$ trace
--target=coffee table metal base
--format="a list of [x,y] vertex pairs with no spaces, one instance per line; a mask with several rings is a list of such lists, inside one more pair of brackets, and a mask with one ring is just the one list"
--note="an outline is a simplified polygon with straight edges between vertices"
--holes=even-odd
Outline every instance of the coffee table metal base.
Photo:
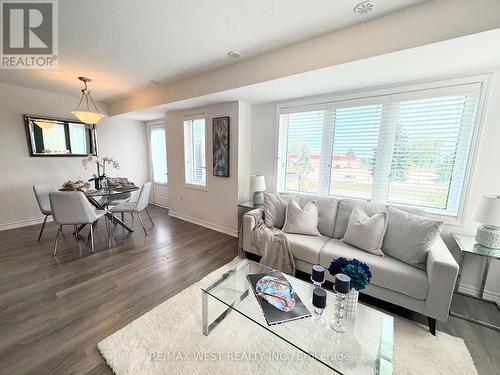
[[202,331],[205,336],[208,336],[215,327],[221,322],[225,319],[225,318],[231,311],[236,304],[244,299],[248,296],[249,290],[247,290],[229,307],[214,320],[209,323],[208,302],[208,298],[216,298],[209,296],[207,292],[202,291]]

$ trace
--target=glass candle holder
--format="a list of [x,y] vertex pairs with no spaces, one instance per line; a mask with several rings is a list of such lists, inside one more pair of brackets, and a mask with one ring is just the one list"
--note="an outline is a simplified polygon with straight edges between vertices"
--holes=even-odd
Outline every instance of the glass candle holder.
[[330,323],[330,327],[335,331],[339,333],[343,333],[347,330],[344,323],[344,319],[346,314],[346,306],[347,294],[338,292],[336,292],[335,298],[335,302],[334,319]]
[[317,265],[313,265],[311,276],[311,281],[312,281],[315,288],[317,287],[321,288],[322,285],[325,281],[325,269],[320,265],[315,264]]
[[323,312],[326,305],[327,296],[326,291],[320,288],[315,288],[313,291],[313,296],[312,300],[313,308],[313,320],[317,321],[321,321],[321,316]]
[[346,311],[347,295],[350,289],[350,277],[344,274],[335,274],[335,303],[334,318],[331,322],[330,325],[333,330],[339,333],[342,333],[346,331],[346,328],[344,324],[344,319],[346,315]]

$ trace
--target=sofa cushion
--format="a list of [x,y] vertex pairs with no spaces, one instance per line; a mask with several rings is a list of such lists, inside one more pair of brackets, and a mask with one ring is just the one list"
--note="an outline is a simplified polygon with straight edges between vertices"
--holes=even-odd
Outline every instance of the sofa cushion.
[[392,207],[388,207],[388,226],[382,247],[382,251],[386,254],[410,265],[421,269],[425,269],[428,251],[439,236],[444,222],[401,211]]
[[[337,214],[339,199],[332,197],[323,197],[312,195],[302,194],[298,194],[300,195],[295,195],[295,199],[298,199],[298,202],[301,207],[304,207],[308,202],[315,201],[318,209],[318,229],[321,234],[332,238],[335,225]],[[286,196],[293,195],[290,193],[284,192],[280,194]]]
[[293,233],[306,235],[319,236],[320,234],[317,229],[318,223],[318,212],[316,204],[314,201],[308,202],[302,209],[294,198],[289,203],[286,211],[285,222],[283,228],[283,232],[288,233]]
[[381,212],[371,216],[369,216],[359,207],[355,207],[352,211],[346,232],[342,240],[344,242],[360,249],[379,256],[385,256],[381,249],[387,223],[387,212]]
[[[387,212],[387,207],[385,204],[353,199],[344,199],[339,202],[333,235],[333,238],[343,238],[348,224],[351,213],[354,207],[358,206],[365,211],[367,215],[372,216],[377,213],[382,212]],[[401,207],[397,206],[397,208],[403,211],[422,216],[425,215],[423,211],[417,208],[409,207]]]
[[391,290],[396,291],[417,299],[422,300],[426,299],[429,287],[428,277],[425,271],[411,266],[387,255],[383,257],[371,254],[353,247],[337,239],[332,239],[321,249],[319,264],[326,268],[330,266],[331,261],[340,257],[344,257],[350,259],[356,259],[367,264],[372,272],[372,277],[371,284]]
[[297,196],[291,195],[284,195],[268,193],[264,193],[264,220],[267,225],[271,227],[275,227],[281,229],[283,228],[285,218],[285,214],[288,203],[292,199]]
[[319,236],[311,236],[296,234],[284,233],[287,239],[295,259],[298,259],[313,264],[318,264],[320,251],[323,247],[331,238],[323,235]]

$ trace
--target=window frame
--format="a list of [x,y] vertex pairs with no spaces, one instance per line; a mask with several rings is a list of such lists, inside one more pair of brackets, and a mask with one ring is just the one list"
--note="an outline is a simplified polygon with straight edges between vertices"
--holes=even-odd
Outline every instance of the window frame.
[[[417,91],[434,89],[443,90],[447,88],[456,89],[458,86],[476,84],[480,86],[477,112],[469,152],[458,209],[457,216],[427,212],[426,215],[443,221],[448,225],[457,226],[463,226],[470,199],[473,174],[477,161],[478,148],[483,130],[484,114],[490,91],[491,73],[438,80],[362,89],[334,94],[311,97],[288,101],[279,102],[276,104],[275,151],[274,176],[275,180],[275,192],[282,192],[314,195],[322,197],[334,197],[342,199],[347,197],[335,195],[309,193],[284,190],[283,168],[279,165],[281,160],[280,139],[280,116],[283,111],[289,111],[304,108],[326,106],[330,105],[332,109],[347,107],[351,105],[363,105],[365,101],[369,104],[376,104],[378,99],[395,95],[410,94]],[[377,199],[375,190],[371,201],[390,205],[394,204]],[[404,206],[404,204],[396,204],[396,206]],[[362,198],[349,198],[362,200]]]
[[[182,119],[182,144],[183,148],[182,152],[183,164],[183,175],[184,187],[187,188],[206,191],[208,190],[208,183],[207,160],[207,152],[208,148],[207,135],[207,118],[205,113],[198,113],[196,114],[184,115]],[[185,148],[184,129],[184,125],[185,121],[193,121],[196,120],[204,120],[205,140],[205,184],[201,185],[190,183],[186,181],[186,171]]]

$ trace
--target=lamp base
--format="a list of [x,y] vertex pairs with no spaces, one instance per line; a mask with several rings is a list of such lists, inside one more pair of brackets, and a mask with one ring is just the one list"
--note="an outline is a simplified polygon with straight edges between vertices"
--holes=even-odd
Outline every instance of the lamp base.
[[255,191],[253,195],[253,200],[254,204],[258,205],[262,205],[264,202],[264,196],[263,192],[259,192]]
[[476,236],[475,238],[477,243],[483,246],[490,248],[496,248],[494,249],[500,248],[500,228],[498,227],[481,225],[481,226],[477,228]]

